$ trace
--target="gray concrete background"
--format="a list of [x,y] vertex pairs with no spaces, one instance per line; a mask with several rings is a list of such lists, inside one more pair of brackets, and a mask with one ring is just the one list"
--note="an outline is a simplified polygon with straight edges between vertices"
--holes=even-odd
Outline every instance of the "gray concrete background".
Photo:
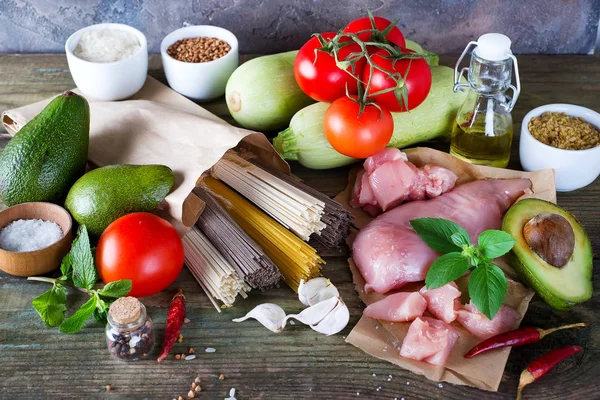
[[210,24],[224,27],[234,32],[239,39],[241,53],[271,53],[298,48],[309,38],[311,33],[337,30],[351,20],[364,15],[368,7],[376,14],[392,20],[400,19],[399,25],[405,36],[422,44],[425,48],[440,53],[459,53],[469,41],[486,32],[499,32],[507,34],[513,40],[513,51],[517,53],[565,53],[592,54],[600,41],[598,30],[600,15],[600,0],[366,0],[362,1],[354,0],[173,0],[169,1],[151,0],[0,0],[0,52],[62,52],[65,41],[71,33],[87,25],[105,22],[116,22],[132,25],[146,34],[151,52],[158,52],[160,42],[164,36],[173,30],[188,24]]

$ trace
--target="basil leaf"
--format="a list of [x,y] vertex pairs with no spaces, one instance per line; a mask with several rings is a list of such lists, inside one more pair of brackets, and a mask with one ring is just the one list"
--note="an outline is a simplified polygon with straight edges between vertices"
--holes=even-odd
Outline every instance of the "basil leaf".
[[66,289],[61,285],[54,284],[50,290],[32,300],[32,305],[39,314],[41,318],[48,326],[53,327],[59,326],[63,322],[66,309]]
[[106,285],[100,290],[98,292],[99,295],[105,297],[117,298],[125,296],[131,291],[132,285],[132,280],[120,280],[118,281],[111,282]]
[[511,235],[503,231],[495,230],[487,230],[480,234],[478,241],[478,246],[479,250],[483,256],[490,260],[492,260],[505,254],[512,249],[516,241]]
[[456,233],[455,240],[460,240],[460,243],[465,242],[470,245],[470,240],[468,232],[458,224],[448,220],[440,218],[420,218],[410,221],[411,226],[419,236],[427,245],[440,254],[445,254],[453,252],[458,252],[462,251],[462,246],[458,246],[452,238]]
[[491,264],[483,264],[472,271],[469,279],[468,288],[471,299],[479,311],[481,311],[485,316],[491,320],[503,304],[507,291],[507,281],[504,273],[498,266]]
[[75,333],[79,331],[83,326],[86,321],[92,316],[95,310],[97,305],[98,297],[94,295],[85,303],[72,315],[63,322],[60,326],[60,331],[63,333]]
[[460,232],[456,232],[452,234],[450,238],[453,243],[458,246],[462,249],[464,245],[465,246],[469,246],[471,245],[470,240],[470,238],[467,233],[467,235],[465,235]]
[[468,271],[470,265],[468,257],[458,252],[452,252],[444,255],[438,258],[431,266],[427,274],[425,282],[427,289],[435,289],[455,280]]
[[73,281],[76,286],[90,290],[94,287],[99,277],[95,266],[90,245],[88,233],[85,225],[80,225],[78,230],[77,237],[73,242],[70,254],[72,258],[73,268]]

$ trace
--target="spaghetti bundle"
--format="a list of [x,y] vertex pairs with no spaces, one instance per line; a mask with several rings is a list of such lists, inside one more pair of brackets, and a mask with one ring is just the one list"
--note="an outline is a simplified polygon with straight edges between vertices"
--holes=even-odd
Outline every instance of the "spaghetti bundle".
[[217,310],[221,312],[216,300],[222,301],[224,307],[231,307],[239,294],[243,298],[247,297],[246,292],[250,291],[250,288],[234,268],[220,253],[200,230],[198,227],[194,227],[183,239],[185,260],[186,264]]
[[332,200],[327,196],[295,180],[291,177],[281,172],[268,167],[253,159],[249,161],[230,151],[212,168],[212,175],[230,186],[273,218],[282,225],[307,242],[311,237],[330,247],[340,244],[345,238],[349,228],[350,220],[350,214],[338,203]]
[[315,249],[294,235],[277,222],[241,196],[219,181],[208,176],[202,181],[201,186],[207,188],[234,219],[254,241],[258,243],[279,269],[289,286],[296,291],[301,280],[309,280],[319,275],[324,262],[318,255]]

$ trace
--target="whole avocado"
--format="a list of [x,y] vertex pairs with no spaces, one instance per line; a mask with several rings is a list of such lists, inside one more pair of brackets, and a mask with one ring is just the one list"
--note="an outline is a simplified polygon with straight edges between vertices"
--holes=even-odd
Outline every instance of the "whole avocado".
[[109,224],[122,216],[135,212],[151,212],[165,198],[170,191],[174,183],[174,176],[171,169],[163,165],[113,165],[95,169],[87,173],[74,183],[68,194],[65,202],[65,206],[79,224],[85,224],[91,236],[99,237]]
[[41,112],[21,129],[9,142],[0,154],[0,199],[8,206],[22,203],[39,201],[60,202],[76,179],[84,173],[87,160],[89,141],[90,112],[87,100],[69,90],[53,99]]

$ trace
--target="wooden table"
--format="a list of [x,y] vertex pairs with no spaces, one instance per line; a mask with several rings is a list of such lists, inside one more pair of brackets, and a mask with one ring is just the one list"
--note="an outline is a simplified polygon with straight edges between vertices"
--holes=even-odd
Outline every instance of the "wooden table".
[[[584,321],[593,325],[587,332],[562,332],[549,337],[542,342],[513,350],[510,357],[499,392],[493,393],[466,387],[435,383],[367,355],[343,340],[359,318],[363,307],[354,290],[347,265],[348,249],[343,247],[324,255],[327,262],[324,274],[336,284],[351,310],[351,324],[340,334],[327,338],[299,325],[274,335],[255,323],[233,324],[230,319],[243,315],[258,303],[276,302],[289,312],[299,311],[301,307],[293,292],[286,287],[264,293],[253,293],[248,300],[238,302],[234,308],[217,313],[188,271],[184,270],[178,280],[165,292],[144,300],[155,323],[158,343],[162,341],[166,311],[175,288],[182,287],[188,299],[187,317],[192,321],[183,328],[184,342],[174,347],[174,352],[183,352],[193,346],[198,356],[194,361],[168,361],[158,364],[153,360],[125,363],[111,359],[106,349],[102,325],[90,322],[79,334],[65,335],[44,326],[30,304],[32,299],[49,288],[45,284],[30,282],[0,272],[0,397],[13,399],[32,398],[147,398],[170,399],[187,393],[194,377],[201,376],[203,391],[200,398],[222,399],[235,387],[237,399],[323,399],[327,398],[436,399],[489,399],[514,398],[520,370],[536,356],[557,347],[584,341],[585,351],[582,356],[566,361],[542,381],[525,389],[526,398],[563,399],[590,399],[600,397],[600,335],[596,325],[600,320],[599,274],[594,275],[595,295],[591,300],[566,312],[556,312],[536,297],[532,303],[523,324],[552,328],[563,323]],[[519,56],[523,89],[514,113],[516,134],[526,112],[539,105],[559,102],[579,104],[594,109],[600,109],[600,59],[590,56]],[[64,55],[0,55],[0,111],[46,98],[74,86],[68,71]],[[558,193],[559,204],[575,214],[586,228],[595,249],[600,245],[600,212],[598,208],[600,179],[586,188],[570,193]],[[291,168],[310,185],[333,196],[345,186],[348,167],[325,171],[312,171],[295,164]],[[150,58],[150,74],[164,81],[158,56]],[[204,105],[217,115],[227,116],[223,101]],[[516,139],[510,167],[519,168]],[[456,57],[442,57],[443,64],[452,66]],[[204,353],[206,347],[215,347],[216,353]],[[599,260],[594,258],[594,268],[599,268]],[[78,304],[84,299],[74,294]],[[0,143],[0,149],[7,143],[5,138]],[[223,373],[225,380],[217,379]]]

